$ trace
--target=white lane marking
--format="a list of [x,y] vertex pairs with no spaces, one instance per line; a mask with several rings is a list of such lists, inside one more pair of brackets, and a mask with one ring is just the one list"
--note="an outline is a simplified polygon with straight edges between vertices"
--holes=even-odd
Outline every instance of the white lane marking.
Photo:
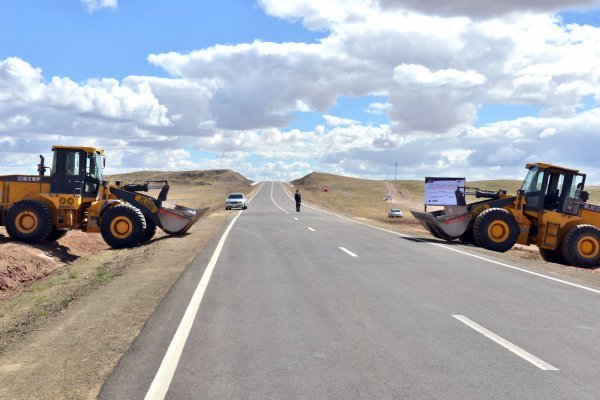
[[309,230],[313,232],[316,232],[316,230],[311,227],[308,227],[308,231]]
[[549,371],[558,371],[558,369],[508,341],[469,319],[461,315],[451,315],[455,318],[476,331],[527,361],[542,370]]
[[262,182],[260,181],[256,181],[252,183],[251,182],[251,186],[254,186]]
[[264,182],[262,182],[261,185],[251,198],[248,201],[248,203],[251,203],[256,196],[261,190],[264,185]]
[[[559,283],[584,290],[594,293],[600,294],[600,290],[595,289],[546,275],[497,261],[481,256],[438,243],[433,243],[414,236],[404,234],[368,224],[337,214],[306,205],[304,206],[312,209],[318,211],[335,216],[342,219],[358,224],[403,237],[416,240],[452,251],[504,267],[522,272]],[[287,196],[291,199],[291,198],[281,183],[280,183]]]
[[339,247],[339,249],[343,251],[353,257],[357,257],[359,256],[354,253],[350,251],[343,247]]
[[293,219],[297,221],[300,220],[298,218],[294,217]]
[[289,212],[288,212],[277,204],[274,199],[273,196],[273,192],[274,182],[271,182],[271,200],[275,206],[281,210],[281,211],[287,213],[285,214],[289,214]]
[[222,250],[229,233],[234,224],[241,214],[241,209],[225,230],[220,240],[190,301],[182,319],[172,340],[157,372],[145,397],[146,400],[160,400],[164,399],[169,387],[191,329],[211,276]]

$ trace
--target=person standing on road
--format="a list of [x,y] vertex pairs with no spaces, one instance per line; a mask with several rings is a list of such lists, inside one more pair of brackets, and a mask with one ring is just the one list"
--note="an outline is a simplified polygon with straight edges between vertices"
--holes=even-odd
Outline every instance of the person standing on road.
[[300,212],[301,200],[301,194],[299,193],[299,189],[297,189],[295,194],[294,197],[296,204],[296,211],[299,212]]

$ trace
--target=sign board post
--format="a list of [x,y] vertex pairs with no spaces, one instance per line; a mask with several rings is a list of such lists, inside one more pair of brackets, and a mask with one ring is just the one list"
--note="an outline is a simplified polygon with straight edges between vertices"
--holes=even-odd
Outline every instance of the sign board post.
[[446,177],[425,177],[425,212],[428,205],[439,206],[452,206],[457,205],[456,195],[455,193],[457,189],[464,193],[466,178]]

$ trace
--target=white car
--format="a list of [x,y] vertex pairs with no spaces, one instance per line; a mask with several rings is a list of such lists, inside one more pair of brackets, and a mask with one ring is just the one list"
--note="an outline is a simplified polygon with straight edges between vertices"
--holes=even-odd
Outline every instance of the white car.
[[388,217],[391,218],[402,218],[403,216],[403,215],[400,209],[390,209],[389,214],[388,212]]
[[225,210],[229,210],[233,208],[239,208],[243,210],[247,209],[247,204],[248,202],[246,196],[242,193],[232,193],[230,194],[229,194],[225,202]]

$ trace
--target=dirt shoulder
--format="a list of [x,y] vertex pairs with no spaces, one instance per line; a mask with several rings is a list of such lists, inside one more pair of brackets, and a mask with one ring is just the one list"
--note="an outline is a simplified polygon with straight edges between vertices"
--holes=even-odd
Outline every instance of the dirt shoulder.
[[[3,340],[6,345],[0,359],[0,399],[72,399],[95,398],[102,384],[105,380],[171,286],[193,259],[220,230],[230,214],[220,211],[208,216],[192,227],[189,234],[181,237],[170,237],[163,241],[164,235],[159,235],[148,244],[137,248],[122,250],[109,250],[85,256],[52,276],[56,279],[66,282],[45,289],[42,296],[47,299],[64,296],[68,304],[66,308],[59,310],[48,309],[48,318],[32,318],[30,323],[25,319],[22,327],[3,332]],[[77,285],[69,281],[74,276],[90,283]],[[14,307],[19,306],[19,296],[15,296]]]
[[192,185],[174,185],[169,196],[170,201],[196,208],[208,207],[209,211],[184,236],[167,236],[161,231],[147,244],[131,249],[113,250],[106,245],[100,235],[72,231],[55,243],[44,242],[38,245],[27,245],[11,240],[0,227],[0,399],[76,399],[95,398],[101,386],[172,285],[192,261],[221,230],[232,213],[223,211],[223,203],[228,192],[243,192],[249,195],[258,189],[245,181],[234,180],[224,182],[213,181]]

